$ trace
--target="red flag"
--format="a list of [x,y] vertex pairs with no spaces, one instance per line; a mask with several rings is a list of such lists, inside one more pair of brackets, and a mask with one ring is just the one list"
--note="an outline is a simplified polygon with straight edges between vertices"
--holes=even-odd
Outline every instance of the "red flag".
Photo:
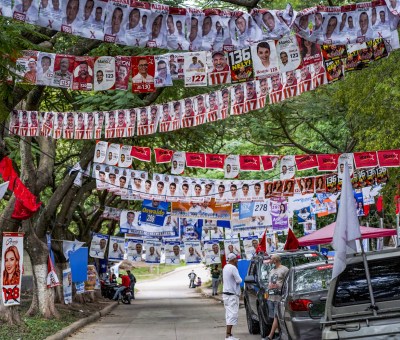
[[378,196],[377,200],[376,205],[377,212],[382,212],[383,210],[383,196]]
[[318,171],[336,171],[338,163],[339,154],[323,154],[321,155],[317,155],[318,165]]
[[318,161],[316,155],[296,155],[295,158],[295,160],[298,171],[310,169],[318,167]]
[[224,167],[225,158],[228,157],[224,154],[205,154],[205,167],[209,169],[223,169]]
[[398,195],[396,195],[394,199],[395,199],[396,215],[400,214],[400,196]]
[[186,152],[186,166],[188,167],[205,168],[206,163],[205,160],[205,154],[203,153],[192,153]]
[[142,161],[150,162],[151,160],[151,149],[148,147],[144,147],[132,146],[131,155],[131,156]]
[[155,157],[157,165],[159,163],[166,163],[171,162],[174,151],[172,150],[163,149],[159,148],[154,148]]
[[12,215],[12,218],[18,219],[22,220],[30,218],[40,207],[42,203],[41,202],[37,203],[37,197],[31,193],[29,189],[25,186],[19,178],[12,165],[11,159],[5,156],[0,162],[0,173],[5,181],[9,181],[8,189],[12,191],[16,197],[16,201]]
[[264,231],[261,242],[260,242],[258,246],[257,245],[256,254],[258,254],[259,252],[263,252],[266,253],[266,231]]
[[291,228],[289,228],[287,239],[284,248],[284,250],[295,250],[299,249],[299,244],[298,240],[293,232]]
[[240,170],[245,171],[260,171],[261,169],[261,167],[260,156],[242,155],[239,156]]
[[356,167],[357,168],[363,168],[374,167],[378,166],[378,162],[377,153],[375,152],[355,152],[354,155],[354,159]]
[[377,153],[380,167],[399,167],[400,165],[400,149],[396,150],[388,150],[378,151]]
[[271,156],[263,155],[265,156],[260,156],[263,166],[264,171],[272,170],[275,166],[276,163],[279,158],[278,156]]

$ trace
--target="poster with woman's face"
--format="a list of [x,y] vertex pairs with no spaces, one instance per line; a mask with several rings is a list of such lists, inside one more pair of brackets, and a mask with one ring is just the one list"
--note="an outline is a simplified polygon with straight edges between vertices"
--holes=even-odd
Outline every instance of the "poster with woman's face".
[[254,76],[260,78],[272,75],[279,72],[278,63],[277,53],[275,43],[272,39],[268,41],[264,41],[254,44],[251,48],[251,52],[253,60]]
[[19,305],[20,303],[21,282],[23,270],[23,241],[24,233],[13,233],[3,232],[2,255],[1,273],[2,293],[2,301],[5,306]]

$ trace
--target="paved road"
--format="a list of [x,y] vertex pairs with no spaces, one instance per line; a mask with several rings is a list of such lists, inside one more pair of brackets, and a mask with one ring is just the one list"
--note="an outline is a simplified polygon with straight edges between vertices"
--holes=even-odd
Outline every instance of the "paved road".
[[[194,267],[196,272],[204,281],[208,281],[208,273],[200,266],[179,268],[171,274],[165,276],[160,279],[136,284],[139,291],[132,305],[119,305],[111,314],[84,328],[75,334],[71,339],[89,340],[93,339],[110,340],[122,339],[145,340],[216,340],[225,338],[225,325],[223,304],[210,298],[204,298],[193,289],[188,288],[189,281],[187,275]],[[247,329],[244,309],[240,309],[239,320],[239,325],[234,328],[234,335],[242,340],[249,340],[260,339],[260,336],[249,335]]]

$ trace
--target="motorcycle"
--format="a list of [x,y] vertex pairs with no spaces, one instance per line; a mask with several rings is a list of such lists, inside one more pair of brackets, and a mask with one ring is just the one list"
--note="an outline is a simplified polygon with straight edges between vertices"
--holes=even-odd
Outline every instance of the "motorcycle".
[[125,288],[121,293],[119,296],[118,303],[118,305],[121,301],[124,304],[131,304],[131,301],[132,293],[130,289],[131,288]]

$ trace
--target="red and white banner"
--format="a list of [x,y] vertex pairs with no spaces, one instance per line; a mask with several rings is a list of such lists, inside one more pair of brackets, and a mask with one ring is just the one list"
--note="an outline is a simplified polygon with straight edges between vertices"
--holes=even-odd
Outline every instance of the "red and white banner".
[[150,162],[151,160],[151,149],[148,147],[142,147],[132,146],[131,155],[132,156],[137,159],[143,161]]
[[399,167],[400,165],[400,149],[396,149],[398,150],[388,150],[378,151],[377,153],[380,167]]
[[2,290],[2,301],[5,306],[19,305],[21,298],[21,284],[23,269],[23,241],[24,233],[19,233],[3,232],[2,255],[1,276]]
[[227,155],[221,154],[205,154],[205,158],[206,166],[207,169],[223,169],[224,167],[225,157],[226,159]]
[[316,168],[318,167],[318,161],[316,155],[296,155],[295,158],[296,165],[298,170],[300,171],[305,170]]
[[273,169],[274,168],[276,163],[279,158],[279,156],[271,156],[263,155],[265,156],[260,156],[262,163],[264,171],[268,171]]
[[205,158],[205,154],[203,153],[194,153],[186,152],[186,166],[188,167],[205,168],[206,163]]
[[355,152],[354,155],[354,159],[357,170],[359,168],[363,168],[374,167],[378,166],[378,162],[377,153],[375,152]]
[[336,171],[340,154],[324,154],[320,155],[317,155],[318,165],[318,171]]
[[155,148],[154,151],[156,162],[157,164],[162,163],[166,163],[171,162],[173,154],[174,153],[173,150],[162,149],[160,148]]
[[261,169],[261,165],[260,156],[242,155],[240,155],[239,158],[240,170],[245,171],[260,171]]

